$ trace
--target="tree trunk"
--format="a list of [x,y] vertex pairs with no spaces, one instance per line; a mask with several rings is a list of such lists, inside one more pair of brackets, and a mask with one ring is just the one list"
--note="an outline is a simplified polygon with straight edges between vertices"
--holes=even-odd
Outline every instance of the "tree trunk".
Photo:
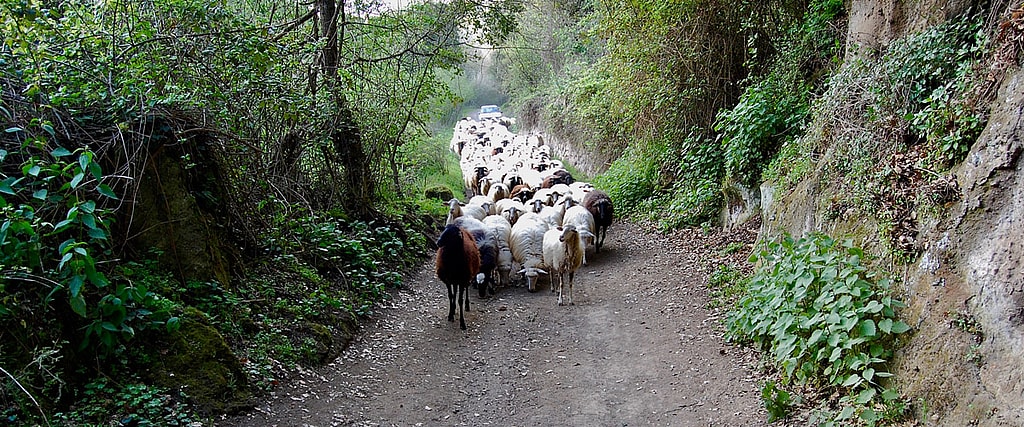
[[346,187],[342,202],[347,212],[361,218],[367,218],[373,215],[372,197],[374,193],[374,182],[368,159],[363,148],[360,130],[343,90],[338,72],[340,42],[344,35],[344,25],[339,25],[339,20],[344,19],[344,1],[330,0],[316,0],[316,6],[319,13],[322,36],[326,41],[321,56],[322,65],[324,72],[324,85],[332,95],[334,103],[334,117],[332,121],[331,141],[338,161],[344,168],[344,182]]

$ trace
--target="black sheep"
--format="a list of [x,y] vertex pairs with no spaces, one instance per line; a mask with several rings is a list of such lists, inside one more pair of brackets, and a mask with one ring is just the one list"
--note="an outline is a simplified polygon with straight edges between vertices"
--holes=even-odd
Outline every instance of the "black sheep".
[[[488,290],[493,283],[493,279],[494,273],[497,267],[498,247],[496,239],[492,234],[491,230],[483,224],[483,222],[474,218],[462,216],[456,219],[453,224],[468,232],[472,237],[479,252],[480,266],[478,271],[484,275],[483,280],[477,282],[480,298],[486,298],[488,295]],[[494,293],[492,288],[491,294]]]
[[605,192],[598,190],[593,190],[586,194],[583,201],[583,205],[594,217],[596,229],[596,244],[597,252],[599,252],[604,242],[607,229],[612,224],[614,208],[610,198]]

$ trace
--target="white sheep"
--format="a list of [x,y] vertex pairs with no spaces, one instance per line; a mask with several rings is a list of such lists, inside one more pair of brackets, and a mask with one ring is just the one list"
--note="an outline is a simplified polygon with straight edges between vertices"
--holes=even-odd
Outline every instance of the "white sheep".
[[[543,237],[543,253],[544,261],[553,275],[556,274],[558,278],[558,305],[563,306],[563,291],[566,284],[565,275],[568,275],[568,295],[567,300],[569,305],[573,305],[572,292],[575,272],[582,265],[584,253],[579,233],[574,226],[570,225],[547,231]],[[552,289],[554,289],[554,277],[552,277]]]
[[548,228],[545,222],[535,214],[527,213],[520,217],[511,230],[509,244],[515,262],[519,263],[522,268],[519,273],[525,275],[529,292],[536,292],[536,283],[540,274],[548,274],[544,271],[543,246],[544,234]]
[[487,216],[483,208],[479,206],[463,204],[457,199],[452,199],[448,202],[449,208],[448,213],[446,218],[445,225],[449,225],[454,223],[456,219],[465,216],[471,217],[480,220]]
[[587,254],[593,254],[596,250],[596,229],[594,217],[586,208],[580,205],[569,207],[565,212],[562,222],[563,226],[573,226],[578,232],[585,247],[583,263],[585,266],[587,262]]
[[495,241],[496,241],[498,251],[497,262],[498,280],[497,287],[505,287],[511,285],[511,273],[513,262],[513,257],[509,243],[511,235],[512,226],[503,216],[491,215],[484,219],[483,224],[490,229]]
[[517,200],[513,199],[503,199],[495,202],[495,212],[503,217],[512,225],[514,225],[520,216],[527,211],[527,207]]
[[541,212],[538,214],[541,218],[547,224],[548,228],[556,228],[561,226],[565,210],[563,203],[555,206],[546,206],[542,208]]
[[[480,207],[483,211],[485,215],[492,215],[496,213],[494,206],[494,201],[486,195],[478,195],[473,197],[465,204],[468,206],[476,206]],[[476,219],[482,220],[483,216]]]

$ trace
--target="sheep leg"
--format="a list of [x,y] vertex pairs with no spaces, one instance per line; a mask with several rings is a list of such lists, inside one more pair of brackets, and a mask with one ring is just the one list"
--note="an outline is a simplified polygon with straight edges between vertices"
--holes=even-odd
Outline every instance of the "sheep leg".
[[459,305],[460,317],[460,327],[463,331],[467,329],[464,317],[464,308],[463,301],[465,301],[466,308],[468,308],[468,299],[469,301],[468,292],[468,285],[464,285],[459,287],[459,293],[460,301]]
[[488,283],[492,280],[489,273],[485,276],[485,280],[481,283],[478,283],[477,285],[479,292],[479,297],[482,299],[487,298]]
[[558,305],[560,306],[564,305],[563,300],[563,273],[559,271],[558,276]]
[[454,320],[455,302],[455,290],[452,284],[446,284],[447,288],[449,302],[449,306],[448,321],[453,322]]
[[572,294],[573,294],[574,274],[576,273],[573,271],[571,271],[567,274],[569,275],[568,290],[568,304],[570,305],[574,305]]

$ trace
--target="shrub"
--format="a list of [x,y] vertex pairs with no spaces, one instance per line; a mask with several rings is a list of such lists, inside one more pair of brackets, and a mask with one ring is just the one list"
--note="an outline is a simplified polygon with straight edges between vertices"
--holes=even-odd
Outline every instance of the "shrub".
[[879,277],[860,263],[865,254],[849,240],[837,241],[824,234],[813,234],[797,241],[787,235],[782,241],[768,244],[766,248],[751,257],[751,262],[759,262],[760,266],[748,283],[745,295],[727,318],[728,338],[739,341],[749,341],[766,351],[772,365],[779,367],[784,382],[835,388],[855,396],[856,403],[869,403],[883,387],[881,380],[892,375],[884,369],[893,352],[893,345],[897,336],[910,330],[909,325],[897,319],[896,310],[905,305],[888,295],[890,280]]
[[634,148],[626,152],[623,156],[616,160],[604,174],[595,178],[594,183],[597,187],[606,191],[615,204],[616,211],[624,216],[635,215],[643,211],[644,202],[654,193],[658,185],[660,173],[660,167],[659,157],[665,154],[663,150],[656,149],[646,153]]

